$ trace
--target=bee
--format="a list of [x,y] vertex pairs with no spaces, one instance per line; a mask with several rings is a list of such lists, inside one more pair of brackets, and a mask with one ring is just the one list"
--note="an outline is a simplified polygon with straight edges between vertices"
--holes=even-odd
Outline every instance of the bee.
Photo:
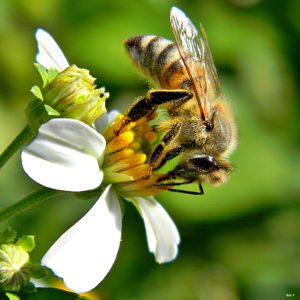
[[[225,100],[220,91],[220,85],[215,65],[213,60],[204,28],[201,25],[199,33],[188,17],[179,8],[173,7],[170,13],[171,28],[175,39],[175,43],[164,38],[152,35],[143,35],[130,38],[125,42],[125,46],[133,62],[146,76],[152,80],[159,89],[155,90],[150,90],[146,96],[140,99],[133,105],[124,118],[123,125],[142,117],[150,115],[159,107],[165,108],[168,113],[167,117],[158,124],[156,130],[164,134],[160,142],[153,151],[150,158],[150,164],[153,170],[159,169],[169,160],[179,155],[183,157],[174,169],[161,177],[157,185],[168,185],[175,186],[195,182],[199,183],[199,192],[191,192],[172,188],[168,190],[193,194],[203,194],[202,182],[218,185],[227,182],[232,166],[227,159],[236,147],[237,141],[237,133],[236,126],[230,105]],[[171,183],[174,179],[178,180]]]

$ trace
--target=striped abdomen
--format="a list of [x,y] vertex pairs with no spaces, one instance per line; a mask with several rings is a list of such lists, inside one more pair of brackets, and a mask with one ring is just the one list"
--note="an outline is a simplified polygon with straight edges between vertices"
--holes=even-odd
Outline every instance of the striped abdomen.
[[172,42],[166,39],[152,35],[143,35],[130,38],[125,42],[125,45],[129,54],[133,61],[144,74],[149,77],[160,87],[166,89],[175,89],[187,87],[190,82],[188,75],[182,61],[176,45]]

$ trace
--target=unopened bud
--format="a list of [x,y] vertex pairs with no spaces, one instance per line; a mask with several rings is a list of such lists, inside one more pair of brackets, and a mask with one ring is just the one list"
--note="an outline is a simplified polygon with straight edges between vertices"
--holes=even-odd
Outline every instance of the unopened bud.
[[89,71],[85,69],[81,69],[74,65],[71,65],[55,77],[45,88],[43,92],[44,103],[48,105],[60,113],[61,118],[62,117],[77,119],[89,124],[93,123],[99,116],[106,112],[105,105],[105,101],[109,96],[109,95],[104,88],[96,89],[94,84],[95,80],[89,73]]
[[[59,73],[54,69],[47,70],[42,66],[37,64],[37,68],[43,80],[43,87],[41,88],[34,86],[31,90],[37,99],[28,105],[27,113],[30,123],[38,122],[40,124],[46,122],[51,118],[56,117],[70,118],[79,120],[89,125],[93,123],[97,118],[106,112],[105,104],[105,100],[109,97],[109,93],[105,91],[104,87],[96,89],[95,78],[91,76],[88,70],[79,68],[75,65],[71,65],[61,72]],[[43,110],[43,115],[41,113],[40,105]]]
[[5,290],[10,291],[17,291],[29,281],[30,277],[29,256],[28,252],[24,250],[21,246],[10,244],[2,244],[0,247],[0,284]]

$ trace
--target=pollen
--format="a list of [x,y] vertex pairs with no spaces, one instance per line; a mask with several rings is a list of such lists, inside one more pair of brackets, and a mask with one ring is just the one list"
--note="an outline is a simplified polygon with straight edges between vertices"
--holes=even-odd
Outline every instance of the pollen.
[[119,183],[115,185],[115,187],[116,191],[120,191],[120,193],[123,197],[140,196],[148,196],[161,194],[160,193],[165,190],[167,190],[171,187],[166,186],[162,186],[158,188],[155,184],[155,183],[158,178],[158,176],[154,174],[152,174],[152,175],[145,179],[141,179],[137,180],[127,183]]
[[136,141],[134,141],[130,146],[131,149],[135,151],[139,150],[141,147],[141,143]]
[[116,172],[125,171],[129,169],[135,168],[137,166],[144,164],[145,160],[146,162],[147,156],[143,153],[138,153],[120,160],[116,163],[107,168],[107,170],[109,170],[112,172]]
[[107,145],[105,153],[108,154],[115,152],[129,146],[129,144],[133,142],[134,138],[134,134],[132,131],[128,131],[123,133],[122,133],[110,141]]
[[131,168],[123,172],[125,174],[132,177],[135,180],[141,179],[149,174],[151,170],[149,165],[147,164],[142,164],[144,165],[140,165],[133,168]]
[[135,122],[127,122],[121,114],[106,128],[104,133],[107,143],[105,154],[102,167],[104,174],[104,182],[108,184],[113,184],[115,190],[122,196],[136,196],[155,195],[169,188],[166,186],[156,186],[159,175],[155,173],[150,165],[150,159],[153,147],[152,143],[155,141],[157,136],[149,122],[154,118],[154,113],[151,116],[142,118]]
[[107,163],[109,164],[113,164],[123,159],[131,156],[134,155],[134,150],[132,149],[126,149],[113,153],[108,156]]

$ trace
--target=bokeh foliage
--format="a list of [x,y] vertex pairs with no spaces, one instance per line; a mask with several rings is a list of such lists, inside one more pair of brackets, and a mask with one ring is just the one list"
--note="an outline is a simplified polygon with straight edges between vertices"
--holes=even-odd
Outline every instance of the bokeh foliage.
[[[172,38],[169,23],[169,8],[175,4],[185,11],[196,24],[201,21],[206,29],[224,93],[234,108],[239,130],[239,146],[232,159],[236,169],[229,183],[219,188],[204,186],[205,196],[199,197],[166,192],[159,198],[178,225],[182,240],[178,260],[167,265],[157,265],[147,251],[143,225],[138,213],[126,202],[125,209],[123,240],[117,261],[112,270],[95,292],[95,299],[179,299],[222,299],[226,300],[245,299],[283,299],[288,295],[300,296],[300,198],[299,129],[300,105],[298,84],[300,77],[300,3],[295,0],[216,0],[190,1],[128,0],[124,1],[92,0],[60,0],[44,1],[0,0],[0,150],[4,149],[25,124],[24,107],[31,100],[30,87],[40,81],[33,64],[36,48],[34,37],[35,30],[40,27],[51,33],[59,43],[70,62],[89,69],[94,77],[110,91],[109,108],[124,111],[134,97],[147,93],[147,84],[129,62],[122,44],[127,37],[148,33]],[[38,261],[53,241],[91,207],[92,203],[64,198],[45,203],[7,222],[22,234],[35,234],[37,243],[33,256]],[[21,170],[18,153],[2,170],[0,176],[1,208],[38,188]]]

